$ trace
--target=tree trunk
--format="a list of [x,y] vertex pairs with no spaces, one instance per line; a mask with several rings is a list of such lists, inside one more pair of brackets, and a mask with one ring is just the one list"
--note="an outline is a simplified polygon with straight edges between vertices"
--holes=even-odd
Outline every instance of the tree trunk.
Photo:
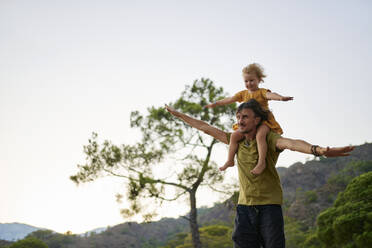
[[192,237],[193,247],[196,248],[200,248],[202,247],[201,244],[198,226],[197,222],[197,218],[196,199],[196,193],[195,191],[191,191],[190,194],[190,206],[191,208],[189,220]]

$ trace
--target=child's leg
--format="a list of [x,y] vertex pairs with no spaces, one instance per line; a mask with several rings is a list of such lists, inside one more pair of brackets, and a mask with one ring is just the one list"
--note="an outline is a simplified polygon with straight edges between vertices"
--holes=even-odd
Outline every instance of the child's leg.
[[251,170],[251,173],[257,175],[262,173],[266,166],[266,162],[265,162],[267,150],[267,147],[266,136],[270,130],[270,129],[267,125],[263,124],[261,125],[260,125],[257,131],[256,138],[258,150],[259,159],[257,164],[253,170]]
[[236,131],[231,134],[229,147],[228,158],[227,162],[223,166],[219,168],[222,171],[226,169],[226,168],[234,166],[234,158],[238,148],[238,142],[244,138],[244,135],[238,131]]

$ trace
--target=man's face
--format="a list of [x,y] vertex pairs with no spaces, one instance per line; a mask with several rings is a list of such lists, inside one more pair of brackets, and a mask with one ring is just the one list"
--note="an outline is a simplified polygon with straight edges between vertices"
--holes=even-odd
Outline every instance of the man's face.
[[256,129],[256,128],[260,121],[260,119],[259,117],[255,117],[254,111],[248,108],[247,109],[243,109],[239,112],[236,113],[237,121],[239,127],[239,131],[243,133],[249,133]]

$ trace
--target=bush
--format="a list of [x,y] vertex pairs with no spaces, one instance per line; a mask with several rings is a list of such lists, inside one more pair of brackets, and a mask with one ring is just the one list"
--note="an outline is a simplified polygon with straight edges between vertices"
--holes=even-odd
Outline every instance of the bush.
[[45,243],[38,239],[33,237],[29,237],[24,239],[16,242],[10,246],[8,247],[11,248],[48,248],[48,247]]
[[369,172],[353,179],[347,187],[345,191],[339,194],[334,204],[334,206],[319,214],[317,221],[318,225],[318,237],[320,241],[330,248],[333,247],[368,247],[372,242],[372,189],[372,172]]

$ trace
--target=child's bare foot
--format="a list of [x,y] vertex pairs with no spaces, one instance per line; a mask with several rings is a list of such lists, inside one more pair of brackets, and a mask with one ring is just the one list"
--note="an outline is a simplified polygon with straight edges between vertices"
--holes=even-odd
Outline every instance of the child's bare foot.
[[234,161],[228,161],[223,165],[225,166],[220,167],[219,170],[222,171],[226,170],[228,167],[233,167],[234,165]]
[[264,170],[266,166],[265,162],[261,163],[258,163],[252,171],[251,169],[251,173],[255,175],[257,175],[261,174]]

